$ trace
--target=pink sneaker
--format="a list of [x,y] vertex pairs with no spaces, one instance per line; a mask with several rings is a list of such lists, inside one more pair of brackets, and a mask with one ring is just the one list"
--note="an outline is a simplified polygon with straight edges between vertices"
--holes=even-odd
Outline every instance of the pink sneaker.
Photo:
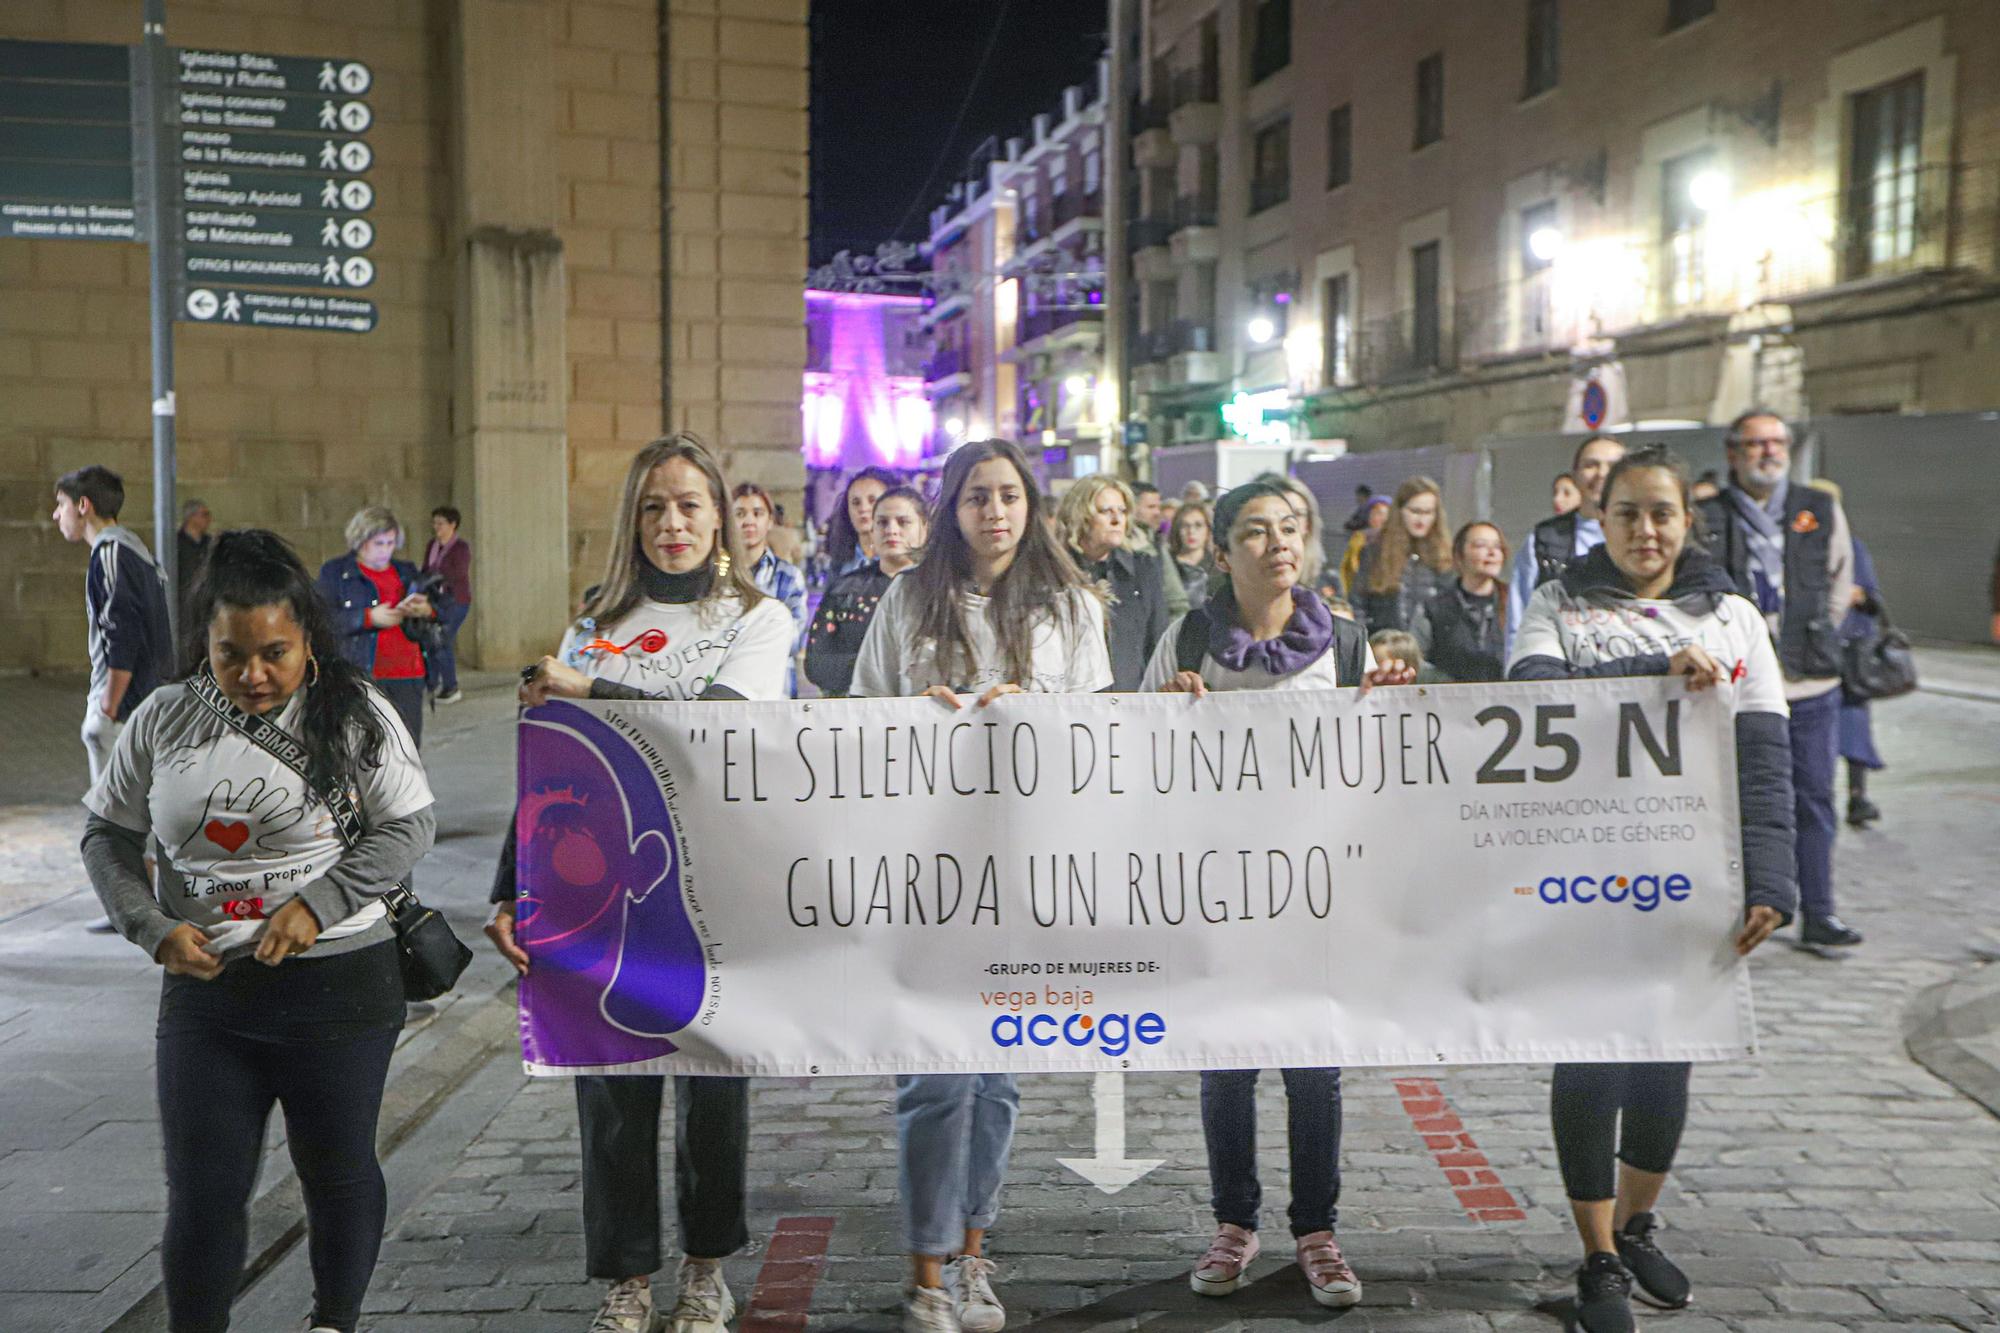
[[1223,1296],[1233,1292],[1243,1285],[1246,1268],[1259,1253],[1260,1245],[1257,1233],[1231,1224],[1220,1224],[1204,1256],[1190,1276],[1191,1289],[1196,1293],[1211,1296]]
[[1362,1285],[1346,1261],[1332,1231],[1321,1231],[1297,1238],[1297,1263],[1310,1285],[1314,1299],[1320,1306],[1347,1307],[1358,1304],[1362,1295]]

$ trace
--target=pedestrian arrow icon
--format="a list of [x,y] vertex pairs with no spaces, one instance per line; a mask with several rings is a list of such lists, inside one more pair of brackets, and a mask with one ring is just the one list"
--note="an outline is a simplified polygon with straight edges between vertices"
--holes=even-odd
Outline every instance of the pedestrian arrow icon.
[[341,237],[341,229],[338,223],[332,218],[327,218],[324,223],[320,235],[321,246],[329,247],[339,244]]
[[346,285],[357,287],[366,286],[373,282],[374,270],[372,262],[365,258],[357,256],[347,259],[340,269]]
[[321,207],[332,208],[338,206],[342,200],[339,187],[334,180],[324,180],[320,196]]
[[324,259],[321,276],[324,285],[335,286],[342,285],[341,268],[340,263],[337,257],[330,255]]
[[329,101],[322,103],[318,117],[319,127],[326,129],[334,129],[339,123],[339,112],[334,103]]
[[339,150],[332,140],[325,140],[319,154],[319,167],[324,170],[333,170],[340,162]]
[[318,88],[323,91],[333,90],[337,84],[337,72],[331,61],[322,62],[318,75]]
[[372,164],[372,151],[365,142],[351,141],[341,147],[339,155],[340,166],[349,172],[359,172],[367,169]]
[[[338,229],[339,239],[346,248],[357,250],[368,248],[372,243],[374,232],[371,224],[364,219],[350,219]],[[329,219],[329,226],[333,225]]]
[[373,203],[373,187],[364,181],[351,180],[339,189],[339,202],[352,211],[360,211],[368,209]]
[[222,307],[222,316],[223,320],[240,322],[242,305],[242,299],[238,293],[231,291],[225,297]]
[[352,101],[343,104],[339,110],[338,120],[341,127],[351,133],[360,133],[366,130],[372,122],[372,113],[365,102]]
[[214,318],[219,308],[219,303],[214,291],[204,288],[195,288],[188,293],[186,303],[189,315],[194,319],[205,321]]

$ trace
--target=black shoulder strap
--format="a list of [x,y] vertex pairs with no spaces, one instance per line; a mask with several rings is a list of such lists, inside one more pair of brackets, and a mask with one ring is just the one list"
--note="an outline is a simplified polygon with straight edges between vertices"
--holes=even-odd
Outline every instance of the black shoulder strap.
[[209,673],[204,670],[188,678],[186,683],[191,694],[226,724],[292,771],[329,810],[343,845],[350,848],[359,840],[364,828],[360,815],[344,790],[327,791],[315,784],[307,773],[305,752],[299,742],[266,717],[247,715],[230,702]]
[[1196,608],[1189,611],[1182,621],[1175,640],[1176,670],[1199,672],[1206,652],[1210,634],[1209,619],[1204,609]]
[[1334,638],[1332,649],[1336,655],[1336,683],[1341,686],[1359,685],[1366,671],[1367,638],[1359,623],[1336,615],[1333,622]]

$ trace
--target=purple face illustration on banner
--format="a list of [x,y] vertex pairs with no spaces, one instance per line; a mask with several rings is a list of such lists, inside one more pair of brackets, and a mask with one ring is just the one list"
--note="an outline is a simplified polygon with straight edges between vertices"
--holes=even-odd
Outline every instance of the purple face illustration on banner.
[[684,900],[678,834],[654,773],[622,733],[601,719],[570,704],[553,702],[524,713],[519,732],[521,786],[517,814],[517,938],[533,963],[519,990],[525,1060],[551,1066],[592,1066],[649,1060],[677,1050],[673,1037],[698,1014],[706,981],[702,946]]

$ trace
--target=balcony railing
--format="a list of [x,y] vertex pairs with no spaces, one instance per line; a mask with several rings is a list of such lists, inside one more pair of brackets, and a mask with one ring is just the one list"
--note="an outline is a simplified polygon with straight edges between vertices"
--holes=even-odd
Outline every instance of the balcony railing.
[[1169,122],[1170,104],[1167,96],[1157,95],[1153,100],[1133,100],[1130,115],[1130,132],[1134,137],[1151,130],[1162,130],[1167,128]]
[[1056,197],[1053,206],[1053,226],[1058,229],[1077,218],[1101,218],[1103,214],[1102,196],[1073,191]]
[[1174,225],[1175,230],[1191,227],[1212,227],[1217,224],[1217,192],[1210,188],[1193,195],[1183,195],[1175,200]]
[[1103,311],[1100,307],[1062,307],[1031,312],[1020,316],[1017,328],[1017,346],[1073,326],[1084,323],[1101,325]]
[[1182,320],[1163,328],[1140,335],[1138,342],[1139,359],[1142,364],[1163,361],[1180,353],[1213,351],[1215,343],[1212,327],[1208,322]]
[[923,362],[923,376],[926,383],[933,383],[967,371],[969,367],[969,359],[963,349],[948,347],[939,350]]
[[1128,246],[1131,252],[1136,254],[1139,250],[1166,245],[1175,227],[1171,218],[1148,218],[1135,219],[1128,228]]
[[1172,106],[1178,107],[1194,103],[1216,103],[1219,98],[1219,70],[1212,65],[1176,70],[1172,78]]
[[1255,214],[1288,201],[1290,192],[1289,174],[1254,179],[1251,184],[1251,213]]

